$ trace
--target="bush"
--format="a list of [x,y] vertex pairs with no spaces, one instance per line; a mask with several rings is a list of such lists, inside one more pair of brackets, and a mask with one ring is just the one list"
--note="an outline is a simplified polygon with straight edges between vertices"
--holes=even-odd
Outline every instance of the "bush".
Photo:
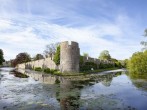
[[58,71],[59,70],[54,69],[50,69],[50,73],[52,74]]
[[99,68],[99,69],[103,69],[110,68],[114,67],[113,64],[108,64],[100,63]]
[[42,68],[40,67],[35,67],[35,71],[42,71]]
[[44,70],[45,73],[50,73],[50,68],[47,68],[45,69]]
[[138,52],[133,54],[128,63],[128,65],[129,71],[135,74],[147,74],[147,51],[143,52]]
[[83,56],[80,56],[80,63],[78,64],[83,65],[84,61],[83,60]]
[[57,75],[61,75],[61,72],[59,71],[54,71],[54,74]]
[[97,64],[96,64],[93,62],[86,62],[85,64],[81,65],[80,66],[80,71],[87,71],[91,70],[92,67],[94,70],[97,69]]
[[60,84],[60,80],[58,79],[56,79],[55,82],[55,84]]
[[[62,73],[56,69],[45,68],[44,71],[46,73],[57,75],[60,75]],[[41,71],[39,72],[43,71],[41,67],[35,67],[36,68],[33,70],[37,71]]]

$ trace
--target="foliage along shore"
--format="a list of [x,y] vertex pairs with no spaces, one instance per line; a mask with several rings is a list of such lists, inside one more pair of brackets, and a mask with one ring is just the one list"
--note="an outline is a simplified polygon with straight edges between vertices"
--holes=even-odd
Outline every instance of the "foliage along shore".
[[[61,76],[82,76],[92,74],[97,74],[95,73],[99,74],[97,73],[107,71],[121,69],[119,68],[115,68],[117,67],[104,69],[93,70],[84,72],[76,73],[61,73],[60,71],[52,69],[46,68],[48,69],[42,69],[39,67],[36,68],[30,71],[37,71],[38,73],[47,74]],[[17,71],[17,69],[14,70]]]

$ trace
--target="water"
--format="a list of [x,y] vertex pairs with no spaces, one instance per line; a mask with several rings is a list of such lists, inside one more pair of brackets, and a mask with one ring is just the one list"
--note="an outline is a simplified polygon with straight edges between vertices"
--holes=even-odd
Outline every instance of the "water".
[[49,77],[45,80],[42,80],[44,83],[37,81],[30,77],[21,77],[21,75],[18,76],[12,72],[8,72],[13,68],[3,68],[0,72],[0,110],[34,110],[32,109],[39,110],[79,110],[77,109],[84,110],[147,110],[147,79],[145,78],[134,76],[125,72],[114,72],[101,75],[91,75],[85,76],[79,80],[70,80],[75,78],[63,77],[65,78],[50,76],[41,76],[44,77]]

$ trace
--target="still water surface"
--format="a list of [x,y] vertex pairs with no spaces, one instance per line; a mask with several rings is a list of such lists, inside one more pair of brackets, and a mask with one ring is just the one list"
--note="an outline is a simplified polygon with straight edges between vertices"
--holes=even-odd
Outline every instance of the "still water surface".
[[[95,76],[92,80],[82,81],[74,81],[66,79],[62,79],[62,81],[55,80],[51,83],[43,83],[39,81],[37,81],[30,77],[25,77],[21,78],[20,76],[18,77],[11,72],[9,71],[13,68],[2,68],[0,71],[0,110],[31,110],[35,109],[36,110],[147,110],[147,79],[143,78],[132,77],[132,76],[124,71],[122,72],[116,72],[108,73],[104,75],[95,75]],[[56,78],[57,77],[51,76],[51,80]]]

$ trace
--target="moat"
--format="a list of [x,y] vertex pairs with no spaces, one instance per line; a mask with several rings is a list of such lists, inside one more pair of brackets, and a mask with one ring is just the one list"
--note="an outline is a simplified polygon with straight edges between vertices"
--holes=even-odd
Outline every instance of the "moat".
[[139,77],[132,78],[130,74],[125,71],[119,72],[113,72],[101,75],[97,75],[96,77],[91,80],[83,82],[77,81],[73,81],[66,79],[59,79],[63,81],[62,82],[58,80],[58,78],[52,76],[50,81],[45,83],[35,80],[31,77],[19,76],[16,75],[12,72],[9,71],[13,68],[1,68],[0,73],[0,110],[34,110],[32,109],[39,110],[79,110],[134,110],[147,110],[147,81],[146,76],[143,80]]

